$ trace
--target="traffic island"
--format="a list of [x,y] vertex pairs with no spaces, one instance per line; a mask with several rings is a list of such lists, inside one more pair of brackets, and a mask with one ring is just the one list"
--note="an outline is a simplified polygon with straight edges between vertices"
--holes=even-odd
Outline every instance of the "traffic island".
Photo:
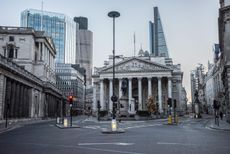
[[111,128],[107,129],[107,128],[102,129],[102,133],[107,134],[118,134],[123,133],[126,131],[124,129],[118,128],[118,125],[116,119],[113,119],[111,122]]
[[61,129],[72,128],[80,128],[80,126],[76,125],[71,125],[73,126],[67,125],[69,126],[65,126],[62,124],[56,124],[56,128],[57,127]]
[[81,127],[75,124],[72,124],[72,121],[69,121],[68,118],[64,118],[64,119],[63,123],[60,123],[60,121],[57,117],[57,121],[56,125],[57,127],[62,129],[69,128],[79,128]]
[[102,129],[102,133],[105,134],[116,134],[125,133],[125,130],[123,129],[111,130],[113,129]]

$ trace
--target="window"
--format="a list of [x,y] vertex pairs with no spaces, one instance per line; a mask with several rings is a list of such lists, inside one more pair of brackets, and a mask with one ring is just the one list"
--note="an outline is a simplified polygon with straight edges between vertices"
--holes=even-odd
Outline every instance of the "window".
[[19,38],[20,43],[21,42],[25,42],[25,38]]
[[6,48],[4,48],[4,57],[6,57]]
[[38,58],[37,52],[35,52],[35,62],[37,62],[37,58]]
[[13,57],[17,58],[18,53],[18,49],[15,49],[15,56]]
[[23,65],[18,67],[21,67],[19,68],[25,69],[25,66]]
[[9,41],[14,41],[14,36],[9,36]]
[[9,51],[8,58],[13,58],[14,53],[14,49],[13,46],[10,46]]

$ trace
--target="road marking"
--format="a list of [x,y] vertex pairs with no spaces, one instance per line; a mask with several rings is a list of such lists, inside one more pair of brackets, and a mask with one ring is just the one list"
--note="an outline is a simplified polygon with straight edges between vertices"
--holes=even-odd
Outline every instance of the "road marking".
[[161,126],[163,124],[153,124],[151,125],[144,125],[132,126],[124,128],[122,129],[126,129],[137,128],[150,127],[157,126]]
[[189,146],[193,145],[193,146],[197,144],[182,143],[178,143],[168,142],[157,142],[157,144],[162,145],[180,145]]
[[128,145],[132,145],[135,143],[123,143],[117,142],[113,142],[111,143],[78,143],[79,146],[94,145],[120,145],[124,146]]
[[87,147],[74,145],[67,145],[53,144],[49,144],[33,143],[19,143],[21,144],[32,145],[37,146],[52,147],[57,147],[70,148],[83,149],[95,151],[100,151],[112,153],[116,153],[127,154],[143,154],[145,153],[140,153],[134,152],[124,151],[112,150],[108,149],[94,148]]
[[143,153],[132,152],[126,151],[122,151],[114,150],[106,149],[94,148],[82,147],[78,147],[78,148],[90,150],[96,151],[100,151],[112,153],[116,153],[129,154],[145,154]]
[[95,129],[99,129],[101,127],[99,126],[86,126],[82,128]]

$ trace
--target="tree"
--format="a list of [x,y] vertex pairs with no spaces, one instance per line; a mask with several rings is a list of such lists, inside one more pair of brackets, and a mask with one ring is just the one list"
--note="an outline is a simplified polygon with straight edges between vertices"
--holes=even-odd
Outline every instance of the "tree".
[[155,112],[156,110],[156,105],[155,105],[153,97],[152,96],[148,98],[147,108],[149,113],[151,114]]

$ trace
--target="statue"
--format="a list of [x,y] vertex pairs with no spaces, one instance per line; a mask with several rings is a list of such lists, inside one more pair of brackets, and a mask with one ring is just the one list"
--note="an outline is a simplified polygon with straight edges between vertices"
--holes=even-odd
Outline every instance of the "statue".
[[122,83],[121,88],[123,97],[125,94],[126,96],[127,88],[127,80],[126,79],[122,79]]
[[122,79],[121,87],[122,95],[119,99],[119,110],[120,116],[127,116],[129,115],[128,110],[130,110],[130,107],[128,103],[129,99],[128,101],[127,92],[128,84],[127,79]]

